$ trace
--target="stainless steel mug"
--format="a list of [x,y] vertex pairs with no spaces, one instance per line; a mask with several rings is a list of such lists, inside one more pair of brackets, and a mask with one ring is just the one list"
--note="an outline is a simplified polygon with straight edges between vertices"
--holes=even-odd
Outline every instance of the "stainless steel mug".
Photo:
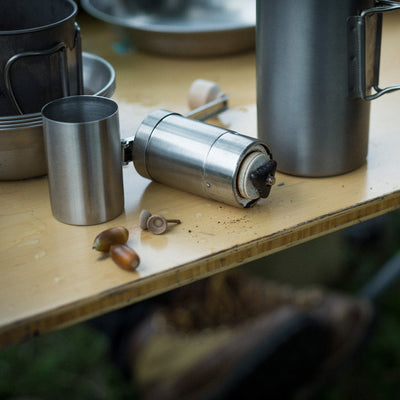
[[55,100],[42,108],[44,138],[47,162],[51,205],[53,216],[62,222],[75,225],[91,225],[101,223],[113,219],[122,213],[124,206],[124,200],[122,174],[122,160],[119,128],[118,105],[111,99],[95,96],[72,96]]
[[57,98],[70,95],[82,94],[83,87],[82,78],[81,40],[79,27],[74,20],[79,7],[71,0],[1,0],[0,29],[0,116],[39,112],[46,103]]
[[382,20],[382,13],[400,8],[400,4],[393,1],[353,0],[257,0],[256,40],[258,136],[271,146],[280,171],[301,176],[329,176],[345,173],[364,164],[367,158],[370,111],[370,100],[400,87],[379,88],[379,66]]

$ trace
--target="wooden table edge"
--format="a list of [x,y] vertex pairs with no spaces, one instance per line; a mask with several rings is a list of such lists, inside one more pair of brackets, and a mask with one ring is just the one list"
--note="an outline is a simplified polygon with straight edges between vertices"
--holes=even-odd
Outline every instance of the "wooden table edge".
[[140,301],[207,277],[211,275],[240,265],[307,241],[389,212],[400,208],[400,191],[396,191],[390,194],[378,197],[329,214],[323,215],[317,218],[275,233],[225,250],[170,269],[120,286],[62,307],[13,322],[0,328],[0,348],[25,341],[33,337],[72,325],[114,310]]

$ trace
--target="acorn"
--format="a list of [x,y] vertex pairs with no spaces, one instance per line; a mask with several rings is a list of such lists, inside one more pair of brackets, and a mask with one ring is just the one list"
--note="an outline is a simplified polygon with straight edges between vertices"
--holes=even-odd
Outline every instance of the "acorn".
[[140,263],[140,259],[137,253],[133,249],[128,246],[124,244],[114,244],[110,246],[110,251],[109,253],[114,262],[120,267],[126,270],[134,270],[138,267]]
[[128,241],[129,236],[129,232],[126,228],[122,226],[114,227],[109,229],[105,230],[98,234],[94,241],[92,248],[102,252],[109,252],[111,245],[124,244]]

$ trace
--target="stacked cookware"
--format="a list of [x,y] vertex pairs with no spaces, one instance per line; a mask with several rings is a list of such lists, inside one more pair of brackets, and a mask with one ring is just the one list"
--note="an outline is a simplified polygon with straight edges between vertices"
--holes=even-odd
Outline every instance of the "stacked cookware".
[[[46,0],[37,1],[27,0],[2,0],[0,19],[0,180],[12,180],[36,177],[47,173],[43,136],[41,109],[47,103],[61,97],[84,94],[92,94],[111,97],[115,88],[115,74],[111,65],[99,57],[88,53],[82,53],[80,31],[79,27],[75,20],[78,8],[73,0],[60,0],[56,1]],[[95,73],[97,79],[91,79]]]

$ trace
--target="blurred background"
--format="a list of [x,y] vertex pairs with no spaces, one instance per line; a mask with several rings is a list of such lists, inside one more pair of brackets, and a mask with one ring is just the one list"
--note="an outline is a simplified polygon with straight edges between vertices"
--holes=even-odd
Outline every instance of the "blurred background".
[[[128,309],[106,315],[99,320],[93,320],[4,349],[0,353],[0,399],[139,399],[139,391],[134,377],[127,373],[121,359],[130,358],[124,334],[130,335],[138,319],[130,306]],[[360,290],[400,247],[400,210],[312,241],[239,268],[246,273],[296,288],[305,288],[316,283],[325,288],[357,297]],[[321,385],[306,394],[305,398],[318,399],[394,399],[400,392],[400,291],[395,287],[382,296],[376,307],[377,317],[370,335],[355,357]],[[253,386],[246,389],[251,399],[251,392],[259,390]],[[133,306],[134,309],[146,312],[147,308]],[[304,398],[304,392],[298,395],[294,393],[293,398]]]

